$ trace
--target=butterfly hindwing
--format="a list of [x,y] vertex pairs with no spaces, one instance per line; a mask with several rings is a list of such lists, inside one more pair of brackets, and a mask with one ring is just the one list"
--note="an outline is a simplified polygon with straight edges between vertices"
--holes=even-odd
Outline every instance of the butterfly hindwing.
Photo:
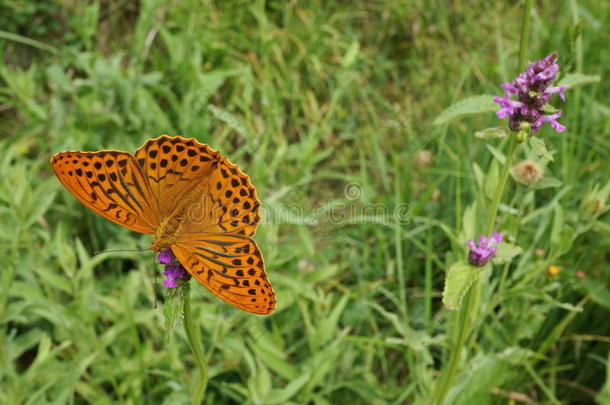
[[65,187],[87,207],[111,221],[137,232],[150,234],[154,233],[159,221],[159,216],[156,204],[153,200],[150,188],[139,167],[131,154],[117,151],[83,152],[69,151],[56,154],[51,158],[51,166],[56,175]]
[[275,308],[275,294],[267,277],[262,256],[254,240],[243,235],[211,233],[199,233],[181,237],[171,248],[178,260],[194,278],[219,298],[236,307],[249,312],[259,314],[270,314]]

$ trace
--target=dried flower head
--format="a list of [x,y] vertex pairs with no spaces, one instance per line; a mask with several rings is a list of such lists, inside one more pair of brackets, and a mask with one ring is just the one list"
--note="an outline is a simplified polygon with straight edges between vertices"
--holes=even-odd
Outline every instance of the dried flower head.
[[437,202],[439,201],[441,196],[441,192],[439,188],[435,188],[432,192],[430,199],[431,202]]
[[467,244],[470,250],[468,260],[471,265],[479,267],[483,267],[494,257],[497,250],[497,245],[503,240],[503,235],[495,231],[490,238],[482,235],[479,237],[477,245],[470,239]]
[[544,171],[542,167],[537,163],[533,161],[529,160],[523,160],[513,167],[512,172],[515,179],[523,183],[528,184],[532,184],[542,179],[544,175]]
[[302,273],[307,273],[313,271],[315,268],[313,263],[309,260],[305,258],[303,258],[298,261],[297,266],[297,270]]
[[168,248],[160,253],[157,258],[157,262],[165,265],[164,276],[165,274],[166,278],[163,282],[163,285],[168,288],[175,288],[179,286],[177,280],[180,279],[187,281],[192,277],[176,259],[173,253],[170,248]]
[[[512,131],[520,131],[524,125],[530,126],[532,134],[538,131],[543,123],[547,122],[558,132],[564,131],[565,127],[556,120],[561,117],[561,110],[556,110],[548,115],[545,107],[552,94],[557,93],[562,101],[566,101],[564,91],[568,86],[549,87],[555,79],[559,69],[557,62],[557,53],[555,52],[540,60],[529,64],[525,72],[521,73],[513,82],[505,83],[501,86],[505,91],[504,97],[495,97],[494,99],[501,107],[496,113],[499,118],[509,117],[509,126]],[[516,96],[516,100],[511,99],[511,96]]]
[[432,165],[434,158],[433,154],[431,150],[427,150],[423,149],[425,150],[420,150],[416,152],[414,159],[414,162],[417,168],[421,169],[425,169],[430,167]]

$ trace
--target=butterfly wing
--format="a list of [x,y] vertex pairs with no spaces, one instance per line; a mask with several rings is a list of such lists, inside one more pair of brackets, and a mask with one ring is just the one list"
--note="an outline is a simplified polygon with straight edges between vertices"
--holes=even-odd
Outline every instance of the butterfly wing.
[[248,236],[253,235],[260,217],[258,213],[260,205],[254,186],[250,182],[249,177],[240,171],[238,167],[224,158],[216,151],[192,138],[186,139],[179,136],[173,137],[164,135],[148,141],[134,153],[136,160],[147,177],[159,206],[159,212],[164,216],[169,216],[187,203],[188,220],[182,232],[188,233],[197,232],[238,233]]
[[179,136],[173,137],[163,135],[157,138],[149,140],[135,152],[135,159],[146,176],[156,200],[162,217],[170,216],[181,204],[188,195],[192,194],[195,188],[200,188],[211,174],[221,155],[207,146],[198,142],[194,138],[186,139]]
[[259,314],[270,314],[275,308],[275,294],[267,278],[261,253],[256,244],[250,237],[254,234],[259,220],[260,202],[257,198],[255,188],[250,182],[249,177],[241,172],[238,167],[207,146],[192,139],[163,136],[148,141],[136,151],[135,158],[148,180],[163,218],[187,213],[177,241],[170,246],[178,260],[195,279],[224,301],[246,311]]
[[251,183],[249,177],[243,173],[240,169],[225,158],[214,163],[214,169],[210,174],[199,197],[191,206],[183,229],[183,233],[195,233],[199,232],[239,234],[246,236],[253,236],[260,219],[260,202],[257,197],[255,188]]
[[196,280],[221,299],[238,308],[256,314],[268,314],[274,311],[276,300],[274,291],[267,277],[262,256],[255,242],[249,237],[237,234],[217,233],[202,233],[183,235],[171,248],[178,260]]
[[67,189],[87,207],[109,220],[137,232],[149,234],[154,233],[159,221],[158,210],[147,181],[132,155],[125,152],[113,151],[85,152],[69,151],[56,154],[51,158],[51,167],[58,178]]

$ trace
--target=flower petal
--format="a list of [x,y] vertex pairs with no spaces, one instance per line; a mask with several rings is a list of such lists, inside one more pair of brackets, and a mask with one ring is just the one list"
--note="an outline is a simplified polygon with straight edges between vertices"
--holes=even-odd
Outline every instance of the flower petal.
[[167,265],[171,263],[175,260],[175,257],[173,253],[170,248],[168,248],[162,252],[158,254],[157,261],[158,263]]

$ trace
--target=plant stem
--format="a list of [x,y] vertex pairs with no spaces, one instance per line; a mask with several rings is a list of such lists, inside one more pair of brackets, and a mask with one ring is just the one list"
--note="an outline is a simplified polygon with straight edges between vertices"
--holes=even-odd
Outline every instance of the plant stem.
[[516,151],[517,143],[516,133],[509,136],[508,144],[509,142],[508,151],[504,164],[501,170],[500,176],[488,214],[487,218],[487,222],[484,233],[486,236],[490,236],[493,230],[497,215],[498,208],[506,185],[510,168]]
[[424,293],[425,293],[424,310],[425,327],[429,331],[431,330],[432,322],[432,304],[433,296],[432,298],[433,276],[433,266],[431,254],[433,250],[432,231],[428,230],[426,233],[426,248],[429,253],[426,255],[425,262],[425,270]]
[[185,331],[199,370],[199,380],[192,398],[192,405],[200,405],[204,398],[208,380],[207,362],[204,355],[203,350],[197,335],[193,321],[191,312],[190,295],[190,285],[189,283],[183,301],[183,307]]
[[443,374],[440,387],[436,394],[434,404],[439,405],[443,404],[444,401],[449,389],[457,367],[461,353],[461,349],[465,342],[467,329],[468,320],[470,312],[472,299],[472,288],[470,288],[463,300],[462,307],[459,313],[457,338],[455,340],[455,344],[446,370]]
[[[458,331],[448,365],[441,378],[439,389],[435,395],[433,403],[439,405],[443,403],[450,388],[454,377],[457,371],[463,348],[466,344],[466,340],[469,330],[469,323],[473,310],[473,302],[479,302],[472,297],[476,290],[477,292],[479,280],[466,293],[459,313],[458,324]],[[517,147],[517,139],[516,134],[510,134],[508,141],[508,151],[501,171],[500,176],[487,217],[487,221],[484,235],[490,236],[493,230],[497,215],[499,204],[503,196],[507,181],[510,167],[514,158]],[[533,2],[532,0],[525,0],[524,12],[522,20],[519,59],[519,70],[523,70],[526,64],[527,46],[529,34],[530,18]]]

